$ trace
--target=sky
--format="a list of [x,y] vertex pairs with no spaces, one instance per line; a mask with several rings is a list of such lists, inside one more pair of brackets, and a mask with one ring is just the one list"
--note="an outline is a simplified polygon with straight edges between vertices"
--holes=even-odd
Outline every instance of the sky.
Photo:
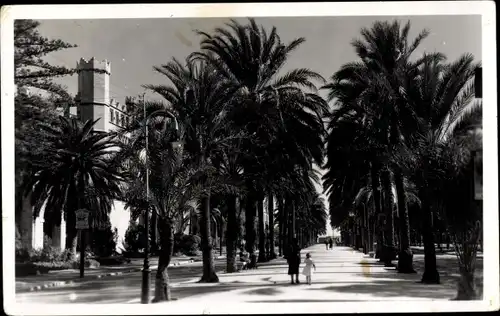
[[[169,84],[164,76],[154,72],[153,67],[168,63],[173,57],[182,60],[192,52],[199,49],[200,38],[193,30],[212,32],[215,27],[220,27],[229,22],[229,18],[158,18],[154,19],[41,20],[39,31],[43,36],[55,39],[61,39],[79,47],[49,54],[46,59],[51,63],[73,67],[81,57],[88,59],[94,57],[99,60],[105,59],[111,63],[110,96],[121,103],[126,96],[135,96],[145,91],[140,85],[147,84]],[[327,79],[345,63],[357,60],[351,41],[360,38],[360,30],[365,27],[369,28],[376,21],[391,21],[397,19],[404,23],[411,20],[410,40],[424,29],[428,29],[431,33],[422,43],[415,53],[417,57],[424,52],[443,52],[451,62],[464,53],[472,53],[477,61],[481,61],[481,15],[457,15],[435,16],[393,16],[291,17],[264,17],[256,18],[256,22],[269,30],[275,26],[282,41],[286,43],[302,36],[307,40],[293,52],[282,71],[298,68],[308,68],[317,72]],[[71,94],[77,94],[77,76],[63,78],[62,82]],[[159,98],[148,91],[145,98],[152,99]],[[322,193],[321,184],[316,187]],[[243,22],[247,19],[236,19]]]

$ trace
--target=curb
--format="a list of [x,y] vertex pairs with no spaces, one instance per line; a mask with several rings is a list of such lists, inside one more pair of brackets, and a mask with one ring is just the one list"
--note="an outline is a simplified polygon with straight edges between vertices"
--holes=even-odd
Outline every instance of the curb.
[[[122,274],[142,271],[142,267],[140,268],[133,268],[128,270],[116,272],[105,273],[89,276],[83,279],[70,280],[64,281],[56,281],[48,283],[41,285],[33,286],[29,288],[19,290],[18,293],[34,292],[43,290],[44,289],[62,287],[79,283],[95,279],[100,279],[106,277],[124,275]],[[176,262],[170,265],[173,266],[178,266],[188,264],[195,262],[194,260],[188,260],[186,261]]]

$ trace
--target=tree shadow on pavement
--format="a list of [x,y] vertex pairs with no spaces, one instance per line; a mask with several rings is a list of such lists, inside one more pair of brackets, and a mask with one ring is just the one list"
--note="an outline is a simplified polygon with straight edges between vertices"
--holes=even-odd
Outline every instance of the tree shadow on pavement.
[[295,286],[288,283],[282,283],[271,285],[259,284],[237,283],[226,283],[222,284],[214,284],[213,286],[201,287],[188,286],[184,287],[176,287],[172,289],[172,296],[180,299],[188,297],[195,297],[200,295],[234,291],[234,290],[249,289],[250,287],[250,290],[244,292],[245,294],[256,295],[268,295],[272,296],[281,293],[280,288],[291,286]]
[[377,280],[376,282],[362,283],[340,286],[331,286],[319,288],[311,288],[308,290],[317,291],[328,291],[344,293],[348,293],[367,294],[378,297],[392,297],[396,298],[403,295],[406,297],[436,299],[452,299],[456,294],[456,287],[447,285],[431,285],[410,283],[405,280],[399,281],[395,280],[391,281]]
[[377,261],[373,262],[362,262],[356,263],[357,265],[366,266],[384,266],[384,263],[382,262]]
[[277,299],[275,300],[247,300],[246,303],[322,303],[341,302],[363,302],[363,300],[357,300],[335,299]]
[[271,287],[259,288],[243,292],[243,294],[256,295],[269,295],[271,296],[276,295],[282,293],[282,292],[278,287],[274,286],[275,287]]

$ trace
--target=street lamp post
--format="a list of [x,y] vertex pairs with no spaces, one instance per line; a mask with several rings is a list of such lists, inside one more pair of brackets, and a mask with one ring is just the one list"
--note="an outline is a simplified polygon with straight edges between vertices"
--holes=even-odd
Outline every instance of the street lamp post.
[[149,233],[150,229],[149,218],[150,203],[149,190],[149,157],[148,153],[149,141],[149,129],[148,131],[149,119],[156,114],[161,112],[165,113],[175,121],[175,125],[176,133],[178,130],[178,123],[176,117],[171,113],[167,111],[161,110],[156,111],[147,116],[146,117],[145,93],[142,96],[143,109],[145,126],[145,154],[146,176],[146,193],[147,207],[145,212],[144,225],[145,242],[144,259],[142,274],[141,303],[142,304],[149,304],[150,300],[150,275],[151,273],[149,259]]
[[362,232],[363,236],[363,244],[364,254],[368,254],[370,250],[369,247],[370,244],[369,221],[368,211],[364,202],[361,202],[361,203],[363,207],[363,228]]
[[145,95],[143,93],[142,97],[145,127],[145,153],[146,175],[146,194],[147,206],[145,212],[144,224],[145,228],[145,244],[143,269],[142,274],[142,287],[141,304],[149,304],[150,298],[150,277],[149,250],[149,209],[150,205],[149,196],[149,173],[148,136],[148,123],[149,119],[146,115],[146,108],[144,99]]

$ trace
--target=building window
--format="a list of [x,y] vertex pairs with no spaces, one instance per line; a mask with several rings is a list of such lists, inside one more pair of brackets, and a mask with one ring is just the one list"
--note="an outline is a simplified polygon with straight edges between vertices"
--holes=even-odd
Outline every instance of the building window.
[[118,112],[117,111],[116,124],[117,125],[121,124],[120,123],[120,115],[122,115]]
[[121,125],[122,127],[125,126],[125,117],[122,113],[121,120]]
[[112,109],[110,109],[110,121],[113,122],[114,120],[114,110]]

